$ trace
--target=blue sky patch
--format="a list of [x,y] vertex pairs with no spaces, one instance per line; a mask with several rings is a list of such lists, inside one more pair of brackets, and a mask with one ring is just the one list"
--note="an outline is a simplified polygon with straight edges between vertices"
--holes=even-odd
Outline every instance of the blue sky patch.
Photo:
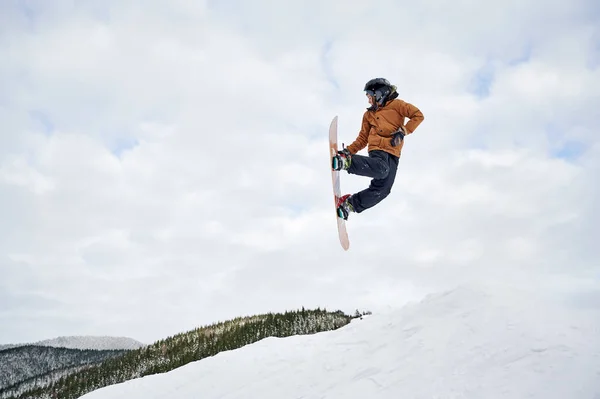
[[30,7],[27,3],[29,2],[24,2],[20,1],[16,3],[18,8],[20,12],[26,16],[29,21],[33,21],[35,16],[35,13],[32,7]]
[[588,54],[587,65],[588,69],[594,70],[600,66],[600,31],[596,31],[592,38],[592,41],[590,45],[590,50]]
[[491,87],[494,81],[495,69],[491,62],[488,62],[480,68],[475,74],[472,79],[470,83],[469,91],[477,96],[480,100],[489,96]]
[[513,67],[530,61],[532,54],[532,44],[530,43],[526,43],[528,44],[525,44],[520,54],[513,58],[508,61],[508,65]]
[[572,161],[577,160],[585,151],[586,146],[582,142],[574,141],[567,141],[561,146],[556,148],[552,151],[552,155],[557,158],[566,159],[564,160]]
[[52,134],[55,129],[55,126],[51,119],[47,114],[42,111],[38,110],[33,110],[28,113],[34,122],[35,126],[41,128],[44,133],[48,135]]
[[327,40],[322,48],[320,60],[321,60],[321,65],[324,72],[329,83],[331,83],[334,88],[339,89],[339,82],[335,79],[335,75],[332,69],[329,61],[329,57],[331,50],[333,46],[333,40]]
[[117,156],[121,156],[124,152],[133,148],[139,145],[139,141],[132,137],[120,137],[115,139],[112,143],[111,148],[111,152]]

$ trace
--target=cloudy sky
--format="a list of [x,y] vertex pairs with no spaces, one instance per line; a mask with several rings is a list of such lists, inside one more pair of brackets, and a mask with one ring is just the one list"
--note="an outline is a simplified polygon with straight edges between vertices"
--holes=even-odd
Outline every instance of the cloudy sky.
[[[329,309],[385,311],[451,285],[481,281],[536,287],[578,306],[600,306],[600,111],[600,5],[595,0],[421,1],[266,1],[212,0],[130,1],[0,0],[0,333],[0,344],[27,342],[67,335],[115,335],[149,342],[202,325],[242,315],[318,306]],[[338,114],[340,141],[349,144],[356,138],[366,106],[363,84],[372,77],[385,77],[397,86],[400,98],[421,108],[426,120],[406,140],[396,183],[389,197],[381,205],[349,219],[350,250],[346,253],[339,245],[333,206],[327,137],[330,121]],[[369,179],[342,174],[342,191],[351,193],[368,186]]]

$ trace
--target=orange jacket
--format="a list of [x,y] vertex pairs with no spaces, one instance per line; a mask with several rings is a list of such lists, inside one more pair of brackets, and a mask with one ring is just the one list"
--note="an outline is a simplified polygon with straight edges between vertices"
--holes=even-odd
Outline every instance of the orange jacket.
[[[347,147],[351,154],[355,154],[362,149],[368,146],[367,151],[378,150],[382,150],[399,157],[404,143],[402,140],[397,147],[391,147],[391,135],[401,127],[406,135],[412,134],[417,127],[424,119],[422,112],[415,106],[402,100],[396,98],[375,110],[368,109],[363,116],[361,129],[355,141]],[[404,124],[405,118],[409,118],[408,123]]]

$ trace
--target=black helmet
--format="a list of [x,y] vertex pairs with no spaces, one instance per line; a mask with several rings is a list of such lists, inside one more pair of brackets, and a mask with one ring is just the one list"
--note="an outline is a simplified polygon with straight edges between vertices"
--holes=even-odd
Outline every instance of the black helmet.
[[375,78],[370,80],[365,84],[364,91],[368,94],[374,97],[377,104],[382,105],[387,101],[391,94],[396,92],[396,86],[392,85],[387,79],[383,78]]

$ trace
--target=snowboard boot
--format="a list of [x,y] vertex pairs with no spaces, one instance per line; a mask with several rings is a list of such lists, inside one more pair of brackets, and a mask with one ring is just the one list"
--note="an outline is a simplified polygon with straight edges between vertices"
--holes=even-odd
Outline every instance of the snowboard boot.
[[338,198],[336,205],[336,209],[338,217],[343,218],[341,219],[347,220],[350,212],[354,212],[354,210],[352,206],[348,201],[349,197],[350,199],[350,193]]
[[346,170],[350,167],[351,161],[351,155],[348,153],[338,152],[332,159],[332,169],[338,171],[344,169],[342,170]]

